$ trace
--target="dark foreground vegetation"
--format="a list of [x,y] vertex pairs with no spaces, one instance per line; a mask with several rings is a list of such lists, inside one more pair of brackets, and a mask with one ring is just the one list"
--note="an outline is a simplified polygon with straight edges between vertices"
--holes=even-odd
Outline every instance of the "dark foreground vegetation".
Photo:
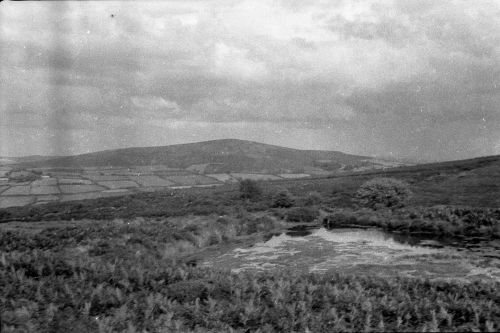
[[0,244],[0,304],[3,332],[279,332],[390,331],[498,331],[500,319],[499,283],[458,284],[401,278],[385,278],[365,276],[347,276],[339,272],[322,275],[285,271],[279,272],[230,274],[205,268],[194,267],[184,259],[189,254],[234,241],[238,238],[277,228],[281,222],[271,217],[244,213],[236,217],[216,217],[157,220],[142,219],[113,221],[104,223],[83,222],[69,226],[44,227],[30,233],[4,230]]
[[321,275],[289,271],[235,274],[201,267],[192,259],[207,251],[217,250],[238,242],[254,242],[288,224],[322,222],[331,228],[347,226],[375,226],[398,232],[429,232],[455,237],[475,235],[483,237],[500,237],[499,181],[497,173],[467,169],[470,175],[459,178],[448,164],[445,169],[403,170],[393,173],[370,175],[324,179],[242,184],[214,189],[194,189],[176,192],[147,193],[124,197],[0,210],[0,221],[39,222],[0,224],[0,307],[2,332],[294,332],[374,331],[500,331],[500,284],[492,282],[463,283],[401,278],[344,275],[341,271]]

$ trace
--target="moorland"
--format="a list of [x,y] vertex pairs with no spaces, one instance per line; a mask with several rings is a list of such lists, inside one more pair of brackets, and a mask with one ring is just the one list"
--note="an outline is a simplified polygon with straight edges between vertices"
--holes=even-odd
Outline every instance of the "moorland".
[[[85,200],[64,201],[0,209],[0,304],[2,332],[258,332],[410,331],[498,331],[500,320],[500,279],[490,276],[462,280],[403,276],[396,274],[384,276],[333,268],[323,272],[311,272],[283,266],[279,269],[234,271],[200,264],[208,255],[236,247],[248,248],[294,226],[325,226],[334,232],[338,227],[376,228],[399,234],[432,234],[438,241],[441,236],[466,242],[479,239],[486,241],[500,239],[500,155],[475,159],[374,170],[313,175],[306,178],[227,182],[215,187],[163,188],[153,192],[135,192],[124,195]],[[370,205],[359,199],[360,188],[369,181],[389,178],[404,183],[410,194],[399,205]],[[500,268],[500,259],[483,257],[482,265]],[[48,168],[60,167],[49,160],[38,161]],[[23,168],[43,167],[23,164]]]

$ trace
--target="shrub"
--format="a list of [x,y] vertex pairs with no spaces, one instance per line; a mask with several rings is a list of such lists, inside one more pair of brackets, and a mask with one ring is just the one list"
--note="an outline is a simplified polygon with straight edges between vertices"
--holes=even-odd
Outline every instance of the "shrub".
[[258,197],[262,194],[262,190],[257,182],[253,180],[249,179],[245,179],[241,181],[240,180],[239,189],[241,198],[248,199],[254,199]]
[[14,175],[9,177],[9,180],[15,182],[31,182],[36,180],[40,178],[39,176],[32,173],[27,173],[29,174],[24,174]]
[[202,300],[207,299],[209,291],[209,286],[205,281],[200,279],[200,280],[181,281],[171,284],[167,288],[167,294],[170,299],[175,300],[182,303],[187,302],[193,302],[198,298]]
[[313,191],[315,192],[309,192],[305,198],[304,200],[304,204],[307,205],[316,205],[321,203],[322,199],[321,194],[317,192]]
[[389,178],[375,178],[362,184],[356,194],[357,199],[363,206],[371,208],[396,208],[403,207],[411,195],[411,192],[408,184],[400,180]]
[[286,190],[283,190],[278,192],[275,196],[274,200],[273,207],[286,208],[292,207],[295,203],[295,199],[293,197],[291,193]]
[[358,221],[354,213],[350,211],[340,211],[329,215],[323,218],[323,225],[328,228],[344,227],[349,226],[353,224],[357,224]]
[[297,207],[289,210],[286,214],[286,220],[290,222],[311,222],[318,218],[320,212],[316,209],[308,207]]
[[7,211],[3,210],[0,210],[0,221],[5,220],[9,220],[7,219],[11,218],[11,213]]

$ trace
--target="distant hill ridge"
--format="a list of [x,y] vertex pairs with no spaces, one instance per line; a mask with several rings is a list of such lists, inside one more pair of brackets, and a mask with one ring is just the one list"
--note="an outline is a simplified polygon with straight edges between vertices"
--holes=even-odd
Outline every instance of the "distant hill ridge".
[[174,168],[187,168],[194,165],[205,165],[205,172],[240,172],[244,171],[261,172],[301,172],[305,169],[334,170],[347,167],[352,168],[356,167],[369,166],[371,158],[366,156],[351,155],[336,151],[312,150],[302,150],[236,139],[223,139],[202,142],[153,147],[141,147],[117,149],[64,157],[25,162],[22,166],[35,167],[122,167],[152,165],[163,165]]

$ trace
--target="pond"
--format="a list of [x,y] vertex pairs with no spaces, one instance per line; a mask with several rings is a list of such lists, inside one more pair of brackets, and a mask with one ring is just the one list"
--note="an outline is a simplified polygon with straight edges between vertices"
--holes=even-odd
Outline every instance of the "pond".
[[313,228],[299,227],[290,229],[286,232],[269,235],[264,241],[245,248],[234,248],[223,254],[207,258],[201,265],[227,269],[236,272],[249,270],[258,271],[277,269],[291,269],[297,271],[320,272],[333,271],[347,273],[393,276],[400,275],[433,279],[471,281],[478,279],[483,279],[500,281],[500,242],[479,239],[457,240],[436,239],[428,235],[408,236],[387,233],[378,229],[354,229],[348,228],[328,230],[324,228]]

